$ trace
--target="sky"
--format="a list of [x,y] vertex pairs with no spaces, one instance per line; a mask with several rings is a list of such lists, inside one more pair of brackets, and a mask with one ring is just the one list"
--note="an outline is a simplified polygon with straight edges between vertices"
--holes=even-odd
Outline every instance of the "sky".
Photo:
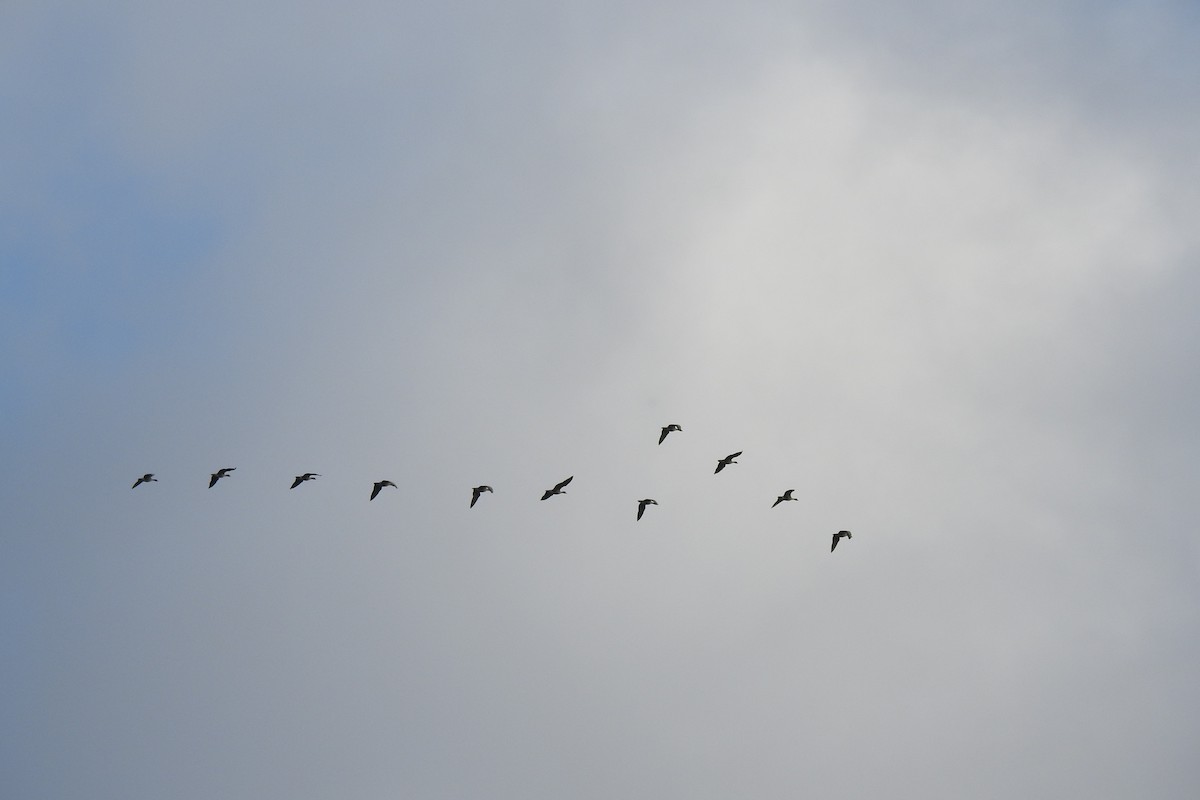
[[[12,799],[439,798],[1193,798],[1200,787],[1200,551],[1196,502],[1200,273],[1200,104],[1200,12],[1193,2],[992,2],[506,3],[71,2],[10,0],[0,12],[0,449],[0,784]],[[571,475],[567,494],[539,502],[542,491]],[[714,476],[716,460],[738,450],[738,463]],[[373,481],[397,483],[368,502]],[[210,490],[210,472],[238,468]],[[468,509],[475,485],[495,487]],[[770,506],[789,487],[799,501]]]

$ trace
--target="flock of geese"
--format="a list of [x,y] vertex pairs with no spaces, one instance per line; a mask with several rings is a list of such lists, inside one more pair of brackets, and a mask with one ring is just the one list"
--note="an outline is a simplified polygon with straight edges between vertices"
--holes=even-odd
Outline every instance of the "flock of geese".
[[[544,501],[555,495],[565,494],[565,487],[570,484],[574,476],[570,476],[545,491],[540,499]],[[374,482],[368,501],[373,501],[385,487],[397,488],[396,484],[388,479]],[[713,474],[718,474],[729,465],[738,463],[735,459],[741,455],[742,450],[721,458],[717,464]],[[229,477],[236,467],[225,467],[211,474],[208,487],[213,488],[221,479]],[[493,488],[487,485],[473,486],[469,507],[473,508],[483,493],[493,493]],[[306,482],[321,477],[319,473],[306,472],[295,477],[289,488],[294,489]],[[650,498],[638,500],[636,519],[640,521],[648,505],[658,505],[657,501]],[[660,446],[671,432],[683,430],[679,424],[670,424],[662,427],[658,442]],[[831,553],[835,549],[842,538],[851,539],[853,534],[847,530],[842,530],[832,535]],[[778,496],[772,505],[773,508],[783,502],[799,500],[793,494],[795,489],[787,489],[782,495]],[[135,490],[141,484],[158,481],[154,473],[146,473],[137,479],[132,486]]]

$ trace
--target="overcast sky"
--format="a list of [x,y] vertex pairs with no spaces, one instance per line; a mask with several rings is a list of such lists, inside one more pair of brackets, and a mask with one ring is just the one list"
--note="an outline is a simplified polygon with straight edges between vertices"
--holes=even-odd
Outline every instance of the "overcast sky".
[[[13,800],[564,798],[1193,798],[1200,789],[1200,522],[1195,497],[1200,438],[1200,103],[1200,12],[1194,2],[948,2],[554,3],[14,2],[0,6],[0,787]],[[566,495],[539,502],[542,491],[573,474]],[[714,476],[717,459],[740,449],[739,463]],[[207,489],[209,473],[232,465],[233,476]],[[472,485],[495,487],[468,510]],[[398,483],[368,503],[373,481]],[[800,501],[770,505],[788,487]],[[635,522],[639,498],[658,500]],[[829,553],[837,529],[855,533]],[[322,476],[289,491],[294,475]]]

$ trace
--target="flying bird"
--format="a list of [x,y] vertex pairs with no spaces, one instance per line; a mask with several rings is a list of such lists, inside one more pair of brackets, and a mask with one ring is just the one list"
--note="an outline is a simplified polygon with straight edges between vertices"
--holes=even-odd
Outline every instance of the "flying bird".
[[554,495],[565,493],[564,488],[566,486],[573,480],[573,475],[555,485],[553,489],[547,489],[541,498],[543,501]]
[[779,496],[773,504],[772,508],[785,501],[791,501],[799,499],[792,496],[794,489],[787,489],[783,495]]
[[321,476],[316,473],[305,473],[295,477],[294,481],[290,487],[292,490],[305,481],[309,481]]
[[223,468],[211,474],[208,487],[211,488],[221,479],[229,476],[229,474],[237,468]]
[[720,460],[715,470],[714,474],[721,472],[728,464],[739,463],[734,460],[742,454],[742,451],[738,451]]
[[661,428],[661,433],[658,442],[661,445],[669,433],[673,431],[682,431],[682,427],[677,424],[670,424]]
[[831,552],[837,547],[839,540],[843,537],[848,539],[852,538],[851,532],[846,530],[842,530],[833,535],[832,539]]
[[643,499],[638,501],[637,521],[641,519],[647,505],[652,504],[657,505],[657,501],[652,499]]
[[153,482],[157,482],[158,479],[154,477],[154,473],[147,473],[142,476],[138,478],[131,488],[138,488],[136,487],[143,483]]
[[472,495],[469,507],[473,507],[483,492],[493,493],[493,487],[486,485],[480,485],[472,489]]
[[372,491],[369,500],[374,500],[376,496],[380,493],[381,489],[386,486],[390,486],[394,488],[398,488],[391,480],[382,480],[380,481],[374,482]]

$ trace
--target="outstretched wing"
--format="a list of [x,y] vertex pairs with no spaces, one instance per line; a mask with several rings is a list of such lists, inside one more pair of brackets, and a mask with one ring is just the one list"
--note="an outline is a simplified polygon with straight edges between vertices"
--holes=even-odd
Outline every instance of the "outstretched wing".
[[670,431],[669,427],[662,427],[660,437],[657,443],[661,445],[667,436]]
[[222,476],[219,472],[211,474],[209,483],[207,488],[212,488],[218,481]]
[[473,507],[479,498],[481,494],[481,490],[478,488],[474,488],[472,491],[472,496],[469,507]]
[[573,480],[573,476],[571,476],[557,484],[555,487],[556,490],[561,490],[566,486]]
[[638,507],[637,516],[637,520],[640,520],[642,517],[647,504],[644,502],[639,502]]
[[303,476],[297,476],[294,480],[290,487],[292,489],[296,488],[297,486],[301,484],[304,480]]
[[373,485],[373,489],[370,496],[369,500],[374,500],[379,493],[383,487],[383,482],[378,482]]

